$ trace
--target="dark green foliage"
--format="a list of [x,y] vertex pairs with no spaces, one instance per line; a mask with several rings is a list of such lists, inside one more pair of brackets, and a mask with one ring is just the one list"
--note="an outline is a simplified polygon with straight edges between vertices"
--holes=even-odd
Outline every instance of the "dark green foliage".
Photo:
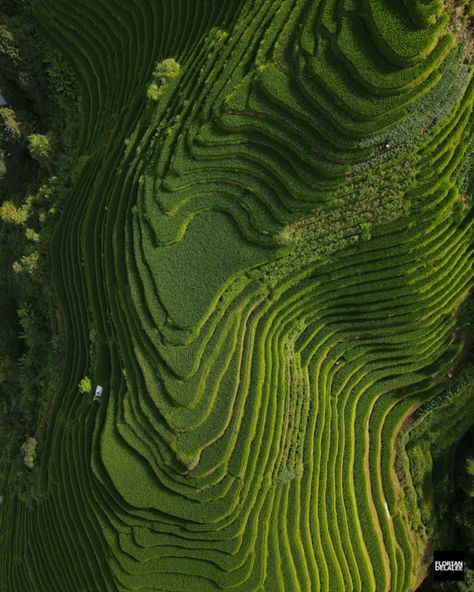
[[[63,170],[72,155],[72,135],[76,125],[77,99],[73,78],[60,53],[39,35],[37,23],[33,19],[29,2],[7,2],[0,11],[0,87],[9,105],[0,109],[0,148],[2,171],[0,178],[0,298],[1,324],[0,369],[0,490],[10,474],[11,487],[25,500],[31,500],[35,493],[36,468],[29,476],[22,465],[21,445],[29,435],[42,439],[47,426],[44,411],[58,387],[61,332],[59,325],[59,313],[49,279],[48,241],[52,232],[55,209],[65,193],[51,174]],[[48,166],[48,170],[37,166],[33,158]],[[50,137],[61,130],[57,141],[52,142]],[[68,177],[63,174],[63,184]]]
[[36,112],[40,114],[45,112],[43,105],[43,97],[46,96],[47,82],[41,58],[41,52],[37,51],[38,37],[33,22],[20,16],[8,18],[3,18],[0,22],[0,87],[5,96],[12,102],[19,100],[22,107],[27,105],[27,101],[33,104]]
[[[466,457],[464,462],[464,466],[460,466],[463,470],[460,479],[461,484],[462,488],[466,495],[470,497],[474,497],[474,457]],[[472,525],[474,531],[474,521]],[[472,539],[474,542],[474,535]]]

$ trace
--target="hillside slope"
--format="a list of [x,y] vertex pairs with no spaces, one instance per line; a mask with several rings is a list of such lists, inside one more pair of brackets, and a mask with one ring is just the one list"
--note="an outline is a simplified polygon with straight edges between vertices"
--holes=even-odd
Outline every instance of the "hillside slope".
[[[38,448],[38,497],[31,508],[6,490],[0,510],[0,590],[11,592],[121,591],[199,592],[221,590],[281,592],[414,591],[424,576],[436,508],[424,507],[410,463],[407,431],[416,409],[444,393],[462,365],[468,346],[457,316],[473,285],[473,220],[471,175],[474,86],[470,61],[469,19],[460,17],[449,2],[414,0],[221,0],[35,0],[33,9],[42,35],[59,48],[73,68],[81,93],[81,126],[76,157],[80,165],[58,221],[51,246],[52,278],[65,326],[65,349],[61,383],[50,410],[47,433]],[[100,405],[77,389],[84,375],[104,388]],[[466,405],[462,421],[452,426],[461,433],[472,410]]]

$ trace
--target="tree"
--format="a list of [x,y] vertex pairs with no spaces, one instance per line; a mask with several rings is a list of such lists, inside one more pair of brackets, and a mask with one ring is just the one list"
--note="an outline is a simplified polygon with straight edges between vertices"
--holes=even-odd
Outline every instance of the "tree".
[[79,382],[79,385],[78,385],[80,393],[85,394],[89,394],[92,389],[92,384],[90,379],[87,375]]
[[21,129],[16,117],[15,112],[10,107],[4,107],[0,109],[0,115],[3,125],[6,134],[9,140],[13,142],[18,142],[21,137]]
[[178,76],[180,72],[180,64],[173,58],[167,58],[161,62],[157,63],[154,71],[153,76],[156,82],[160,83],[164,83]]
[[22,225],[27,221],[29,213],[29,208],[25,205],[21,205],[18,209],[12,202],[7,200],[0,207],[0,220],[4,222],[18,225]]
[[30,134],[28,138],[28,145],[31,156],[41,164],[47,163],[50,158],[52,153],[52,149],[50,139],[47,135],[41,134]]
[[147,97],[149,100],[158,101],[162,95],[165,87],[170,81],[178,76],[180,72],[180,64],[173,58],[168,58],[156,64],[153,74],[153,82],[147,87]]
[[3,19],[0,25],[0,70],[2,74],[2,89],[12,100],[20,92],[26,95],[30,101],[34,102],[36,112],[43,114],[48,105],[41,101],[47,88],[47,79],[43,71],[42,54],[38,46],[40,42],[33,20],[22,17]]

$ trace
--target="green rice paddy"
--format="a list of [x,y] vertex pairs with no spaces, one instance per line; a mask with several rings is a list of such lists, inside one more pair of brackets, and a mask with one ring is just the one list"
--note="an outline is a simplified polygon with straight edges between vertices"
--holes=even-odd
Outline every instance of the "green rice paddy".
[[[455,380],[465,344],[456,318],[473,285],[472,146],[474,86],[466,18],[455,22],[450,1],[409,0],[34,0],[34,13],[43,36],[60,49],[74,70],[80,87],[81,125],[77,146],[78,171],[51,243],[52,279],[61,308],[66,336],[62,380],[50,412],[47,435],[37,450],[38,499],[31,508],[6,492],[0,510],[0,590],[7,592],[208,592],[212,591],[273,592],[413,592],[426,574],[429,510],[415,520],[422,505],[410,473],[410,421],[417,408],[421,418],[437,406],[429,404]],[[172,76],[157,81],[158,92],[146,94],[158,63],[171,59],[178,64]],[[85,375],[104,389],[100,405],[77,389]]]

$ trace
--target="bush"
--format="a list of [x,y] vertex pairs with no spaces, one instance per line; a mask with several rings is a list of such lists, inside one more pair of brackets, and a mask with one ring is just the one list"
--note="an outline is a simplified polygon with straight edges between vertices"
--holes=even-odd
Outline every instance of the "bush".
[[152,83],[148,86],[147,93],[147,97],[149,100],[158,101],[160,97],[161,97],[163,93],[163,89],[159,87],[156,83]]
[[168,58],[157,64],[153,73],[153,82],[147,87],[147,99],[154,101],[158,101],[162,95],[165,87],[170,81],[178,76],[180,71],[180,64],[172,58]]
[[37,442],[35,438],[29,437],[24,443],[21,448],[24,455],[24,463],[29,469],[33,469],[35,457],[36,457],[36,450]]
[[28,145],[31,156],[41,164],[44,164],[50,159],[52,151],[50,139],[47,135],[39,134],[30,134],[28,138]]
[[371,232],[371,228],[370,224],[364,222],[360,225],[361,231],[361,236],[362,240],[370,240],[371,236],[372,236]]
[[27,206],[23,205],[18,208],[10,201],[5,201],[0,208],[0,220],[3,222],[20,225],[24,224],[28,220],[29,210]]
[[12,265],[13,271],[17,274],[24,272],[32,276],[35,270],[36,270],[38,265],[39,255],[36,251],[32,253],[21,257],[20,261],[15,261]]
[[78,385],[80,393],[85,394],[89,394],[92,389],[92,384],[90,378],[86,375],[79,383],[79,385]]
[[6,175],[7,169],[5,159],[5,154],[4,150],[0,148],[0,179],[4,177]]
[[168,58],[157,64],[154,71],[153,76],[157,82],[164,83],[178,76],[180,71],[180,64],[173,59],[175,58]]
[[40,235],[37,233],[31,228],[27,228],[25,232],[25,235],[27,239],[33,242],[39,242],[40,238]]

